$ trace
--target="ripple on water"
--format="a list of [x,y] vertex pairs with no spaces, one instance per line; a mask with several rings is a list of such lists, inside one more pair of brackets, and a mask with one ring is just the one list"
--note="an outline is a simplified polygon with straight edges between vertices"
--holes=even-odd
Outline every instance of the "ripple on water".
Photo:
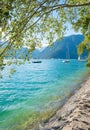
[[25,65],[21,65],[20,67],[17,67],[17,70],[15,74],[14,74],[9,78],[10,77],[5,77],[7,73],[7,67],[6,69],[6,73],[4,69],[4,78],[0,80],[0,130],[18,130],[16,129],[22,130],[26,129],[31,128],[34,126],[32,125],[37,125],[40,121],[48,119],[55,111],[60,105],[63,100],[74,90],[76,89],[78,84],[83,80],[84,76],[87,72],[87,68],[85,67],[85,63],[80,63],[76,60],[70,60],[72,61],[68,64],[64,64],[59,60],[43,60],[43,61],[40,65],[30,63],[32,64],[25,63]]

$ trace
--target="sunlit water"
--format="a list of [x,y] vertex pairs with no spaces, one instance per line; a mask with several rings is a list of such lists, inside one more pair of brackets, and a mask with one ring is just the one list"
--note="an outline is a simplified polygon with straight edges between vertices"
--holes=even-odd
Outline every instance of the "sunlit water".
[[50,112],[57,109],[62,103],[70,94],[71,93],[79,87],[79,85],[82,81],[86,77],[88,70],[85,65],[85,62],[79,62],[76,60],[71,60],[71,62],[67,63],[62,63],[62,61],[60,60],[55,60],[51,59],[53,60],[42,60],[42,63],[32,63],[30,64],[26,63],[16,68],[17,71],[10,77],[8,77],[9,66],[8,68],[7,66],[3,73],[3,77],[0,81],[0,130],[25,130],[23,129],[29,130],[33,128],[32,124],[34,124],[34,126],[39,123],[39,122],[45,118],[45,119],[49,116]]

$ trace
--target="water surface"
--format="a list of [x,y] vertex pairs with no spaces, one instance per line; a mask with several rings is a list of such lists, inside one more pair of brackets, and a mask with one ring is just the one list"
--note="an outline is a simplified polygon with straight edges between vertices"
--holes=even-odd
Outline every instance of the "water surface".
[[72,91],[79,87],[79,85],[86,76],[88,71],[88,70],[85,65],[85,62],[78,62],[77,60],[73,60],[72,59],[70,63],[64,63],[63,64],[61,60],[57,60],[51,59],[53,60],[42,60],[42,63],[36,64],[33,63],[29,64],[27,62],[23,65],[16,67],[16,73],[15,73],[10,77],[8,77],[9,66],[8,68],[7,66],[3,73],[4,77],[0,80],[0,130],[20,130],[31,129],[33,128],[32,124],[36,125],[38,123],[42,120],[47,118],[51,113],[51,111],[56,110],[61,104],[64,99],[69,96]]

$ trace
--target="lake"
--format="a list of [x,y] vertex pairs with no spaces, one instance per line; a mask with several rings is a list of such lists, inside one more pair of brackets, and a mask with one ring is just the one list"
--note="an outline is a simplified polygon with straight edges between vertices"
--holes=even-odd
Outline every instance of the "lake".
[[6,66],[5,70],[3,72],[3,77],[0,81],[0,130],[28,130],[33,129],[33,126],[37,126],[39,123],[53,115],[53,114],[62,104],[69,97],[71,93],[77,89],[80,85],[81,82],[87,77],[88,73],[88,69],[85,65],[85,62],[79,62],[76,60],[72,60],[68,63],[63,63],[62,60],[57,59],[53,59],[49,60],[42,60],[42,63],[33,63],[29,64],[27,61],[24,65],[19,66],[11,65],[16,68],[17,71],[10,77],[8,76],[8,72],[10,68],[10,67]]

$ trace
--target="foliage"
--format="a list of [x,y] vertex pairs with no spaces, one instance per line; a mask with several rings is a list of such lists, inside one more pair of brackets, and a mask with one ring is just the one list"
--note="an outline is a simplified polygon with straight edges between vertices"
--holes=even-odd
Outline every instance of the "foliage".
[[[3,66],[3,60],[7,55],[11,55],[15,56],[16,53],[18,49],[20,49],[24,46],[26,46],[29,50],[29,54],[33,49],[34,51],[35,47],[40,46],[41,48],[41,42],[45,41],[51,44],[56,40],[62,38],[64,34],[66,29],[68,28],[65,23],[69,22],[76,31],[81,30],[81,32],[85,35],[85,39],[81,45],[80,45],[78,50],[79,54],[83,53],[84,49],[86,49],[90,52],[90,44],[89,46],[90,40],[90,1],[88,0],[39,0],[0,0],[0,40],[5,41],[0,43],[0,65],[2,64]],[[25,57],[21,57],[26,60],[29,59],[28,55]],[[17,57],[12,57],[15,58]]]

